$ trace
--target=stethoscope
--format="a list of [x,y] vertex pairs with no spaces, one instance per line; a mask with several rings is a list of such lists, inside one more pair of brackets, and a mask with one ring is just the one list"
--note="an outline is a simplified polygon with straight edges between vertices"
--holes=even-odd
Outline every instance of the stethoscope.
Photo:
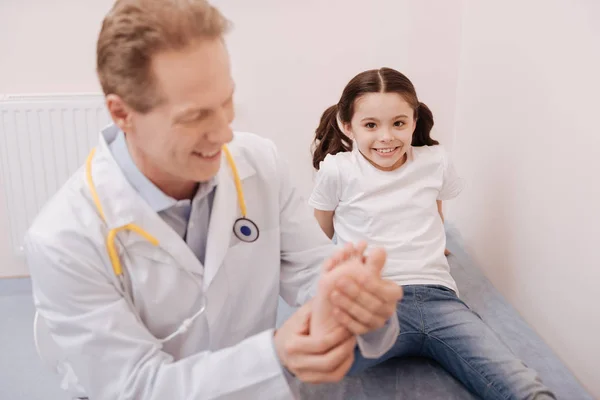
[[[260,233],[257,225],[247,217],[247,210],[241,180],[234,160],[228,148],[224,145],[222,148],[232,173],[236,189],[238,201],[241,213],[241,217],[234,222],[233,229],[234,235],[241,241],[249,243],[256,241]],[[134,223],[130,223],[120,227],[114,228],[109,231],[106,238],[106,244],[107,250],[114,274],[120,281],[123,291],[128,295],[127,299],[134,310],[133,297],[128,285],[119,256],[115,241],[118,233],[122,231],[131,231],[141,236],[153,245],[158,247],[159,241],[153,236]],[[92,177],[92,162],[96,149],[92,149],[86,161],[86,179],[95,206],[102,220],[106,223],[105,215],[97,192]],[[176,336],[185,333],[196,319],[206,310],[206,297],[202,292],[199,309],[192,317],[185,319],[175,331],[163,339],[158,339],[162,343],[167,342]],[[187,268],[183,268],[198,285],[202,286]]]

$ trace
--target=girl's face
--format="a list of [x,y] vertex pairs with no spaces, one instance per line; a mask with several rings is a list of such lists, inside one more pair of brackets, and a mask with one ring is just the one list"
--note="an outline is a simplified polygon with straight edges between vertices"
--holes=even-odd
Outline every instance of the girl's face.
[[356,100],[354,106],[355,111],[350,124],[345,124],[344,127],[347,135],[356,141],[358,149],[371,164],[380,170],[391,171],[403,165],[406,159],[406,153],[410,149],[412,138],[416,125],[413,108],[406,102],[402,96],[396,93],[367,93]]

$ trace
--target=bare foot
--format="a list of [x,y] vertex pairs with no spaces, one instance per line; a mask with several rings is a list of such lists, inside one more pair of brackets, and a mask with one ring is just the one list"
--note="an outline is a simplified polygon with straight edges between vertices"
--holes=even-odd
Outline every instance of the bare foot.
[[365,259],[363,255],[365,251],[367,246],[366,242],[362,241],[364,242],[360,242],[355,246],[351,243],[346,244],[343,249],[339,250],[330,258],[323,264],[322,273],[324,274],[334,269],[349,259],[355,257],[364,262]]

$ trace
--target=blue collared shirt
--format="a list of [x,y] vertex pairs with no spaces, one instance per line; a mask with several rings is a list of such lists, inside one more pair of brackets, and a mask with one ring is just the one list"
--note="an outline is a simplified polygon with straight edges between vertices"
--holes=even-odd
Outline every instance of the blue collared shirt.
[[187,244],[202,264],[205,260],[208,231],[210,217],[216,184],[216,179],[206,182],[200,183],[193,199],[177,200],[165,194],[144,175],[135,164],[129,152],[124,132],[119,132],[116,138],[109,146],[113,156],[128,181],[151,207]]

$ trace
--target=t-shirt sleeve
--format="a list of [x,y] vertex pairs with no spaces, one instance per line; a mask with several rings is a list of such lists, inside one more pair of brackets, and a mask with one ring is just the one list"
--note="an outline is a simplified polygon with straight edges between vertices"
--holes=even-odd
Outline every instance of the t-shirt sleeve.
[[443,182],[437,200],[443,201],[452,199],[458,196],[464,187],[464,182],[462,178],[460,178],[451,160],[448,152],[444,149],[442,149]]
[[316,175],[313,191],[308,201],[309,205],[318,210],[327,211],[334,211],[337,207],[340,200],[341,185],[339,169],[334,156],[329,155],[320,163],[320,167]]

